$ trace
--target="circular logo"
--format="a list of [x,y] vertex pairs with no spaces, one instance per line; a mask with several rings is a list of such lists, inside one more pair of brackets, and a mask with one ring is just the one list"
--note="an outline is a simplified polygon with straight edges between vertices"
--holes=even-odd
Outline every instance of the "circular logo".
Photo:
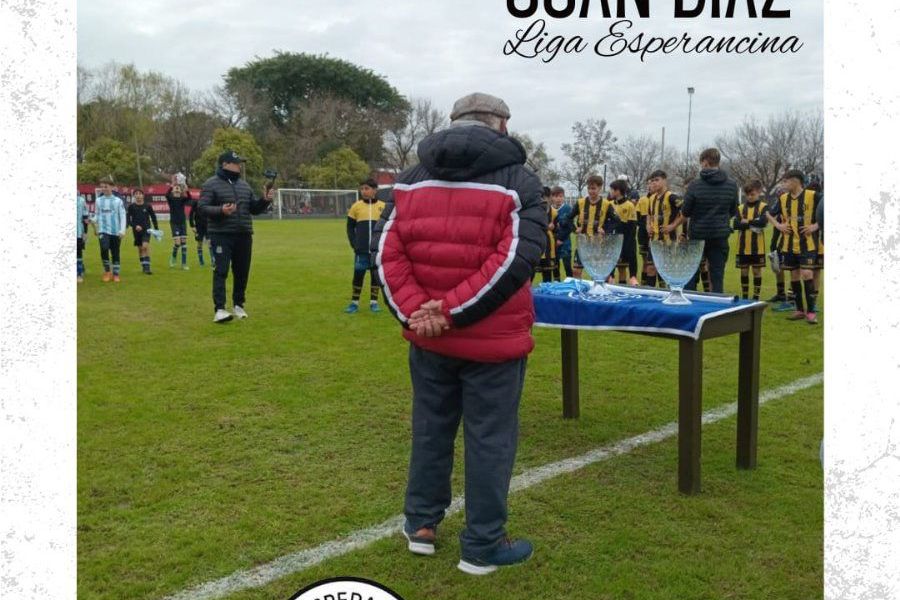
[[291,597],[290,600],[404,600],[399,594],[376,582],[367,579],[348,577],[338,577],[317,582],[301,590]]

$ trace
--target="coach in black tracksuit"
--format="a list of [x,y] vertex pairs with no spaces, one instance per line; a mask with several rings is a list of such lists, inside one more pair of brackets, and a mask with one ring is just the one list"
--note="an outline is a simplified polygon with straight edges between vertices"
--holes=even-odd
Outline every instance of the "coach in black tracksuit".
[[[700,176],[689,185],[685,195],[679,220],[685,218],[689,219],[688,238],[705,240],[703,255],[708,260],[712,291],[718,293],[724,292],[724,273],[729,251],[729,238],[732,232],[730,222],[739,204],[738,184],[719,168],[721,158],[718,150],[713,147],[702,152],[700,156],[701,169]],[[695,290],[699,272],[695,274],[684,289]]]
[[[241,176],[241,164],[245,160],[229,149],[219,156],[217,173],[203,184],[198,207],[202,216],[207,218],[208,230],[215,259],[215,266],[213,274],[213,298],[216,310],[214,321],[219,323],[230,321],[233,317],[246,318],[248,314],[244,311],[245,291],[250,269],[253,227],[251,215],[261,214],[269,208],[274,190],[270,189],[266,192],[266,197],[257,199],[248,183]],[[234,277],[232,293],[234,316],[226,310],[226,281],[230,265]]]

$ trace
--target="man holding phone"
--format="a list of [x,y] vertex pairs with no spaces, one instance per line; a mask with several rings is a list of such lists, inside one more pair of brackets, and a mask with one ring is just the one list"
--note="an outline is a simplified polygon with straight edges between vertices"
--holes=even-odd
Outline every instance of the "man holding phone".
[[[241,164],[245,160],[231,150],[227,150],[219,156],[217,173],[203,184],[198,209],[201,215],[206,217],[215,267],[213,273],[213,299],[215,307],[214,323],[226,323],[234,318],[245,319],[248,315],[244,309],[245,293],[250,269],[253,227],[252,216],[265,212],[272,203],[274,188],[266,185],[263,198],[256,198],[250,186],[241,176]],[[226,309],[226,282],[230,266],[233,276],[233,314]]]

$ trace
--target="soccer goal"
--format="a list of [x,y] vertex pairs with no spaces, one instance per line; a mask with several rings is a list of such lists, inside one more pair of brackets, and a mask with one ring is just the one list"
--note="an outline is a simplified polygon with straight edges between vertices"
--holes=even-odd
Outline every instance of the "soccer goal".
[[278,189],[274,214],[276,219],[301,218],[323,218],[345,217],[350,207],[358,198],[358,190],[291,189]]

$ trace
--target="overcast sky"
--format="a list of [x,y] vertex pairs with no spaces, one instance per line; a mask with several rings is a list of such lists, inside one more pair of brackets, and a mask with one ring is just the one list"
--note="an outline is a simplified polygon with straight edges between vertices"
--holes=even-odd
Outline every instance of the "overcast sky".
[[[447,113],[457,97],[471,91],[483,91],[503,97],[512,109],[511,130],[529,133],[558,158],[560,144],[569,140],[572,122],[589,118],[605,118],[616,136],[644,133],[659,137],[662,126],[666,126],[666,145],[684,149],[686,142],[689,85],[695,87],[691,133],[693,151],[748,115],[762,117],[788,109],[817,110],[823,103],[822,56],[822,0],[774,0],[775,9],[791,9],[791,19],[711,19],[673,19],[674,0],[651,0],[651,19],[639,20],[635,12],[631,37],[642,31],[648,36],[713,35],[797,35],[805,45],[798,54],[772,55],[653,54],[643,64],[636,55],[626,54],[613,58],[595,56],[592,43],[607,33],[612,20],[602,20],[600,0],[592,1],[589,19],[546,20],[551,35],[582,36],[591,46],[582,54],[560,55],[550,63],[502,54],[503,44],[534,19],[515,19],[508,14],[505,0],[395,0],[387,3],[371,0],[296,0],[193,2],[154,0],[123,3],[111,0],[82,0],[78,2],[78,55],[81,66],[96,67],[113,60],[163,72],[199,91],[220,83],[228,68],[271,55],[275,50],[327,54],[368,68],[383,76],[406,97],[428,97]],[[746,0],[737,0],[738,16],[746,14]],[[688,8],[699,0],[685,0]]]

